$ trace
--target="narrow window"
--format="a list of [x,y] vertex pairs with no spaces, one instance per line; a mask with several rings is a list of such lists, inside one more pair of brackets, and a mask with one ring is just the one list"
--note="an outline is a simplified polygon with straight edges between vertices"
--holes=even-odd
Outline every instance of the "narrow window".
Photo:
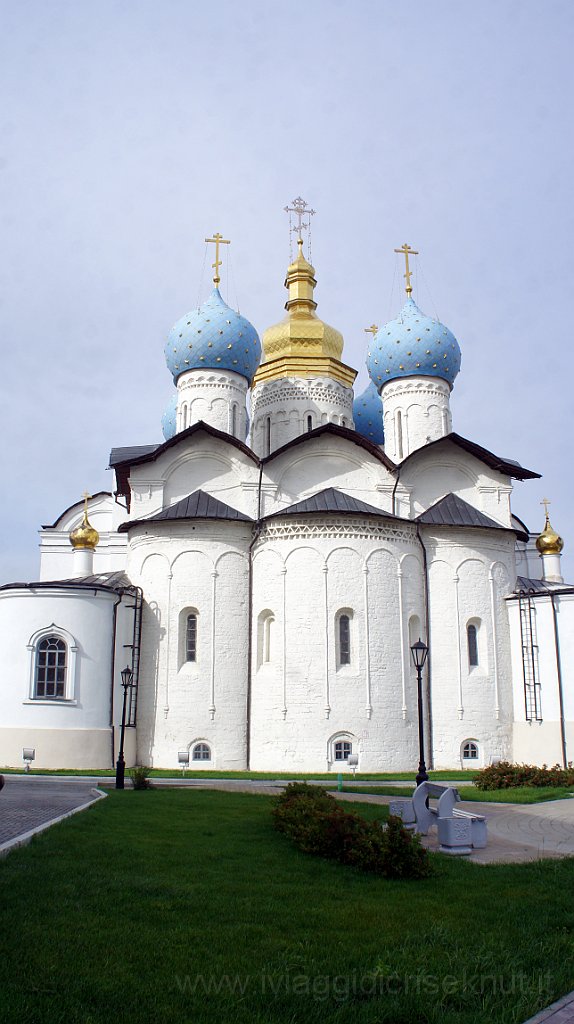
[[350,741],[335,741],[334,748],[334,761],[345,761],[352,753],[352,745]]
[[197,658],[197,614],[188,614],[186,621],[186,655],[185,660],[188,662],[196,662]]
[[272,645],[272,631],[274,620],[272,616],[267,616],[264,621],[263,640],[263,662],[268,663],[271,661]]
[[185,430],[187,427],[187,404],[184,404],[182,410],[182,428]]
[[470,667],[475,667],[479,665],[478,646],[478,638],[476,625],[471,623],[467,627],[468,657]]
[[237,407],[236,403],[233,403],[231,409],[231,433],[235,438],[237,435]]
[[65,687],[67,660],[67,647],[65,641],[55,636],[49,636],[40,641],[37,648],[35,675],[35,697],[40,698],[49,698],[56,699],[65,697]]
[[193,747],[192,756],[192,761],[211,761],[211,751],[209,745],[203,742],[199,742]]
[[402,419],[402,415],[401,411],[397,411],[396,416],[397,449],[398,459],[401,460],[403,459],[403,440]]
[[346,613],[339,616],[339,661],[340,665],[349,665],[351,662],[351,645],[350,622],[350,617]]
[[266,455],[269,455],[271,451],[271,418],[267,417],[265,421],[265,447]]
[[271,662],[273,658],[274,637],[275,619],[272,611],[268,609],[264,609],[258,616],[257,631],[257,668],[260,669],[263,665]]
[[312,416],[308,414],[307,419],[307,432],[311,432],[313,429],[313,423]]
[[475,742],[471,741],[466,741],[463,746],[463,761],[478,760],[478,746]]

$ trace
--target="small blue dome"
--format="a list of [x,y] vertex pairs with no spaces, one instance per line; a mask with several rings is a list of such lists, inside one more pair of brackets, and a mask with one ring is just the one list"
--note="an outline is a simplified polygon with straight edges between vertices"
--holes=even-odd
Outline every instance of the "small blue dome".
[[370,382],[365,391],[354,400],[353,407],[353,415],[356,432],[374,443],[379,445],[384,443],[383,411],[382,402],[378,390],[374,383]]
[[253,326],[246,319],[225,304],[218,289],[214,289],[202,306],[178,320],[170,332],[165,348],[166,361],[175,381],[181,373],[191,369],[211,368],[234,371],[251,381],[261,359],[261,346],[259,337]]
[[176,418],[177,402],[178,396],[176,391],[172,396],[168,405],[161,419],[162,430],[165,440],[171,439],[176,433]]
[[398,378],[417,375],[439,377],[452,385],[460,369],[461,361],[460,347],[452,332],[440,322],[425,315],[410,297],[397,318],[383,326],[373,338],[367,358],[367,367],[371,379],[379,391],[385,382]]

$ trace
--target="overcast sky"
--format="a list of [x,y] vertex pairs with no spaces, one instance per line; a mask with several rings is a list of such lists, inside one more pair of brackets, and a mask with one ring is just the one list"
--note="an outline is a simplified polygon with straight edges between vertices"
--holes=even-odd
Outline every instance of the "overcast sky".
[[0,0],[1,175],[0,208],[2,250],[0,278],[2,473],[0,581],[38,578],[37,530],[88,490],[114,489],[107,463],[110,447],[162,441],[160,419],[173,389],[162,350],[171,325],[208,293],[204,237],[218,230],[231,240],[231,275],[221,275],[224,294],[260,331],[283,316],[283,280],[290,253],[285,205],[300,194],[315,208],[312,242],[320,317],[344,332],[344,361],[360,369],[360,390],[365,385],[366,326],[395,317],[402,303],[395,247],[406,241],[420,251],[414,296],[425,311],[444,320],[460,341],[463,365],[452,396],[454,430],[543,474],[543,481],[516,482],[512,508],[533,529],[543,525],[542,497],[552,499],[551,518],[566,542],[564,568],[574,583],[572,378],[574,361],[568,306],[574,280],[572,138],[574,5],[571,0],[310,0],[306,2],[162,0]]

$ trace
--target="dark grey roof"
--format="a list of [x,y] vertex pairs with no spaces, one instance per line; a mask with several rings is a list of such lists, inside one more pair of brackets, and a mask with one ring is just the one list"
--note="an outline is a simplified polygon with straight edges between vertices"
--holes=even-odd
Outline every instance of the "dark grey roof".
[[574,586],[566,584],[555,583],[539,579],[534,579],[518,576],[517,578],[515,591],[513,596],[517,596],[522,594],[535,595],[554,593],[560,592],[563,593],[574,593]]
[[152,445],[146,445],[112,448],[109,459],[109,466],[112,468],[117,465],[122,463],[135,461],[153,453],[162,445],[153,443]]
[[37,590],[51,588],[63,589],[100,590],[119,592],[135,590],[134,586],[123,571],[94,574],[88,576],[54,581],[19,582],[11,583],[0,586],[0,590],[25,589]]
[[126,532],[131,528],[137,525],[145,525],[152,523],[193,519],[229,520],[253,523],[250,517],[201,490],[197,490],[174,504],[151,516],[136,520],[126,522],[120,525],[119,532]]
[[397,517],[385,512],[333,488],[327,488],[308,498],[263,518],[268,519],[279,516],[309,514],[331,512],[346,514],[374,515],[380,517],[397,520]]
[[416,518],[417,522],[427,525],[481,528],[510,530],[510,527],[505,527],[490,518],[456,495],[449,493]]
[[432,447],[449,441],[471,454],[488,466],[508,476],[522,480],[540,478],[540,474],[522,467],[518,462],[498,456],[474,442],[467,439],[453,432],[445,436],[418,448],[405,458],[401,466],[423,455]]

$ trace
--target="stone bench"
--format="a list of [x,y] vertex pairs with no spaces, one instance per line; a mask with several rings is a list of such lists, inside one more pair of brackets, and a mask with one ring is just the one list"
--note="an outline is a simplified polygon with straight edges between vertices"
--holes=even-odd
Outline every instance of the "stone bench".
[[[412,799],[391,801],[389,808],[390,814],[400,817],[406,827],[424,836],[436,824],[441,853],[469,855],[473,848],[485,848],[487,841],[486,817],[457,809],[455,805],[460,801],[460,795],[456,789],[429,782],[423,782],[415,789]],[[436,807],[429,804],[429,798],[437,801]]]

